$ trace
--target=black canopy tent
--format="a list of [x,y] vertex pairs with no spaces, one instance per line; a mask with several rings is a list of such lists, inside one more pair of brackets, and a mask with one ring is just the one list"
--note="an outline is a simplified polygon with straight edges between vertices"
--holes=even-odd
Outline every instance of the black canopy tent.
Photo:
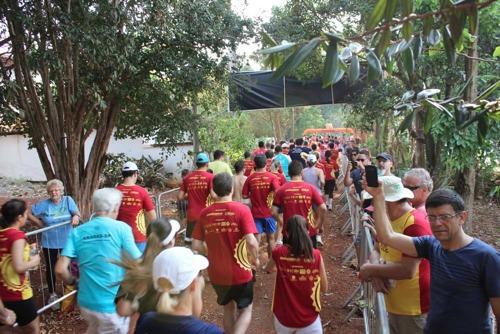
[[352,102],[353,92],[360,90],[361,86],[359,82],[352,86],[350,86],[345,78],[332,86],[326,88],[322,88],[321,79],[303,81],[290,77],[284,77],[279,79],[273,78],[274,71],[258,71],[256,72],[242,72],[230,74],[229,94],[230,98],[230,110],[234,111],[237,110],[245,111],[261,109],[277,108],[312,105],[320,105],[338,103],[347,103]]

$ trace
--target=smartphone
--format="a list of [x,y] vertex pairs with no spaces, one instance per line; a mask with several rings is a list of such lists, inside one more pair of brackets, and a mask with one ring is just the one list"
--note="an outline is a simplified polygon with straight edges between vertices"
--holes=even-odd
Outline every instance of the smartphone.
[[379,186],[378,181],[377,169],[376,167],[372,165],[367,165],[369,166],[365,166],[365,173],[367,184],[370,187],[377,187]]

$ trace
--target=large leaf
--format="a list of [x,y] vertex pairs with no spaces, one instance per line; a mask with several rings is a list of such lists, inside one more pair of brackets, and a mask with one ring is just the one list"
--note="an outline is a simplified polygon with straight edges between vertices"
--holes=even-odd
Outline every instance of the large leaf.
[[413,12],[413,0],[402,0],[400,1],[401,5],[401,13],[403,17],[407,17],[408,16]]
[[386,9],[385,7],[384,17],[386,22],[390,22],[393,18],[397,5],[398,1],[396,0],[387,0]]
[[492,55],[493,58],[499,58],[500,56],[500,46],[497,46],[494,51]]
[[351,82],[355,82],[359,77],[360,74],[359,59],[357,55],[353,55],[351,58],[350,68],[349,75],[349,79]]
[[456,58],[455,45],[451,37],[451,34],[448,28],[449,27],[444,27],[443,32],[443,42],[448,62],[451,66],[452,67],[454,66],[456,62]]
[[266,49],[260,50],[260,53],[263,54],[270,54],[284,51],[291,48],[297,44],[295,43],[284,41],[283,41],[282,44],[271,47]]
[[375,80],[379,79],[382,75],[382,67],[379,59],[374,52],[370,51],[369,51],[366,58],[367,60],[369,69],[368,70],[368,76],[369,80]]
[[338,68],[336,73],[335,73],[334,77],[332,81],[332,85],[333,85],[340,81],[344,75],[345,74],[344,70],[342,70],[339,68]]
[[354,54],[358,54],[363,48],[363,47],[360,43],[354,42],[350,42],[348,46],[352,52]]
[[417,95],[417,101],[419,101],[423,99],[426,99],[439,93],[440,93],[440,89],[427,89],[420,91]]
[[450,117],[453,118],[453,116],[451,112],[445,107],[439,103],[431,99],[426,99],[422,101],[423,104],[436,109],[445,113]]
[[431,31],[434,21],[434,20],[433,16],[429,16],[425,18],[424,17],[423,26],[423,33],[424,37],[428,37],[428,36]]
[[278,45],[276,41],[266,32],[265,31],[261,31],[260,33],[262,41],[263,46],[266,47],[270,47]]
[[493,93],[499,88],[500,88],[500,80],[499,80],[489,87],[478,96],[475,100],[475,101],[479,101],[485,99]]
[[463,10],[453,10],[448,16],[449,25],[448,26],[450,33],[451,38],[455,46],[462,35],[462,32],[465,26],[467,18]]
[[384,15],[385,9],[387,4],[387,0],[378,0],[378,1],[369,18],[366,27],[367,30],[370,30],[374,28],[382,19]]
[[375,53],[380,57],[386,49],[389,44],[390,44],[391,40],[391,33],[390,29],[386,29],[381,35],[380,38],[376,47]]
[[402,56],[402,60],[406,71],[410,79],[412,78],[415,70],[415,64],[413,55],[413,51],[410,47],[403,52]]
[[411,40],[409,41],[403,40],[390,46],[387,52],[389,58],[391,58],[391,59],[398,54],[406,50],[411,44]]
[[415,96],[415,92],[412,90],[405,92],[402,97],[403,98],[401,98],[403,102],[406,102],[413,98]]
[[415,39],[414,42],[414,47],[413,52],[415,63],[421,55],[422,53],[423,45],[423,41],[422,34],[418,34]]
[[439,31],[435,29],[432,29],[429,34],[427,38],[427,42],[433,46],[437,45],[440,41],[441,37],[441,35]]
[[406,41],[408,41],[412,38],[413,28],[413,24],[409,21],[408,21],[403,24],[402,33],[402,34]]
[[287,58],[283,64],[277,69],[274,75],[274,78],[280,78],[291,71],[297,68],[313,51],[319,44],[321,40],[321,37],[316,37],[298,49],[291,55]]
[[410,129],[412,125],[414,117],[414,110],[411,110],[409,114],[407,115],[399,126],[396,132],[396,133],[400,133],[407,129]]
[[345,47],[342,52],[340,56],[340,59],[345,60],[343,61],[350,59],[352,56],[352,52],[350,48],[349,47]]
[[325,61],[323,75],[323,88],[333,83],[335,75],[338,69],[338,44],[337,40],[330,40]]
[[433,123],[434,117],[434,109],[432,108],[426,108],[425,116],[424,121],[424,133],[427,134],[429,133]]

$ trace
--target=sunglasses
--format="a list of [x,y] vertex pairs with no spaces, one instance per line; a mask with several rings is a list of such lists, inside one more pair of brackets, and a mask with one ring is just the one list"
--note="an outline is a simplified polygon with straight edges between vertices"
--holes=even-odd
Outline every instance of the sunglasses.
[[404,187],[412,191],[414,191],[420,188],[421,188],[421,184],[420,186],[407,186],[405,185]]

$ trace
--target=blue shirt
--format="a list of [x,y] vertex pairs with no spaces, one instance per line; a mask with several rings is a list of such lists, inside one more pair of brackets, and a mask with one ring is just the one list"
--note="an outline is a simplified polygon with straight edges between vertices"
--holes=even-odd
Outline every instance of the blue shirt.
[[[31,210],[33,215],[42,220],[46,226],[50,226],[71,220],[73,215],[79,211],[75,201],[69,196],[63,196],[58,204],[54,203],[52,200],[48,199],[41,201],[33,205]],[[60,249],[64,248],[68,236],[72,229],[71,222],[69,224],[52,229],[42,233],[42,248]]]
[[116,312],[114,300],[120,284],[124,276],[124,270],[117,265],[109,262],[113,260],[119,261],[123,250],[133,258],[139,258],[141,254],[135,244],[131,228],[125,223],[106,217],[99,216],[72,230],[61,255],[78,260],[80,271],[80,278],[78,292],[78,301],[79,305],[92,311],[103,313],[112,313]]
[[489,298],[500,297],[500,252],[478,239],[474,239],[471,243],[464,247],[453,251],[448,251],[442,248],[438,240],[430,236],[416,237],[413,240],[419,257],[429,259],[431,267],[431,279],[430,308],[424,333],[491,333],[491,322],[489,316]]
[[273,158],[279,162],[283,171],[283,173],[287,181],[290,181],[290,177],[288,173],[289,165],[291,161],[291,158],[288,156],[282,153],[279,153]]
[[135,332],[135,334],[170,334],[168,333],[177,334],[223,334],[223,332],[220,328],[213,324],[205,322],[193,316],[180,316],[161,314],[154,312],[147,312],[141,319]]

